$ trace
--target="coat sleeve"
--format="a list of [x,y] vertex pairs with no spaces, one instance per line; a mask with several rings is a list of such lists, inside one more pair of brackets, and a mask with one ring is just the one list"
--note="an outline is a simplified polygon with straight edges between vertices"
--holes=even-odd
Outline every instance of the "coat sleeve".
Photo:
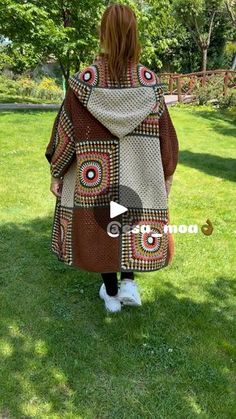
[[72,121],[71,104],[71,96],[72,92],[69,86],[65,98],[62,103],[57,115],[54,121],[53,125],[50,139],[45,151],[45,156],[50,165],[50,172],[53,177],[58,178],[62,178],[76,155],[75,146],[75,141],[74,130]]
[[179,144],[177,136],[176,131],[173,124],[166,104],[164,100],[164,94],[163,97],[163,101],[162,105],[163,107],[163,111],[159,119],[159,134],[161,154],[164,173],[165,179],[170,176],[174,174],[178,162],[179,156]]

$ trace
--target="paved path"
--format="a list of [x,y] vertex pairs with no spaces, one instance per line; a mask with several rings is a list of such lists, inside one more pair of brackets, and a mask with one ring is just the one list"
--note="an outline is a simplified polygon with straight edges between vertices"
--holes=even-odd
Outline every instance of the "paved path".
[[[176,95],[165,95],[165,100],[168,106],[173,104],[178,103],[178,96]],[[184,103],[191,102],[192,100],[192,96],[190,95],[186,95],[183,101]]]
[[[4,109],[8,110],[21,109],[50,109],[54,110],[55,109],[59,109],[60,105],[61,104],[37,104],[17,103],[0,103],[0,110],[4,110]],[[167,106],[172,105],[178,102],[178,98],[177,95],[165,95],[165,99]],[[190,95],[185,98],[184,102],[191,102],[191,97]]]
[[57,109],[61,106],[58,104],[37,104],[19,103],[0,103],[0,110],[3,109],[9,110],[20,109]]

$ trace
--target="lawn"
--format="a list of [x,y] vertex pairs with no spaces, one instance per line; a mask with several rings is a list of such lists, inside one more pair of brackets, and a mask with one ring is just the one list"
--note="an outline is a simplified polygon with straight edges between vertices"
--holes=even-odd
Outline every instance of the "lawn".
[[[0,347],[0,417],[13,418],[73,419],[148,418],[235,418],[236,350],[235,306],[236,278],[235,260],[236,246],[235,198],[236,194],[236,119],[233,113],[213,110],[209,107],[180,107],[170,109],[180,142],[180,156],[169,201],[171,224],[198,224],[199,232],[195,234],[175,233],[175,256],[171,266],[153,273],[136,273],[143,303],[141,308],[124,307],[121,312],[110,315],[105,312],[103,302],[98,296],[101,280],[99,274],[83,272],[63,264],[49,250],[55,198],[49,190],[50,181],[49,166],[44,154],[56,113],[52,111],[5,111],[0,113],[1,169],[1,220],[0,321],[1,326]],[[205,236],[200,228],[208,218],[214,225],[212,236]]]
[[55,104],[56,101],[54,100],[37,98],[28,96],[17,95],[2,93],[0,93],[0,103],[4,103],[2,104],[9,103],[23,103],[42,104]]

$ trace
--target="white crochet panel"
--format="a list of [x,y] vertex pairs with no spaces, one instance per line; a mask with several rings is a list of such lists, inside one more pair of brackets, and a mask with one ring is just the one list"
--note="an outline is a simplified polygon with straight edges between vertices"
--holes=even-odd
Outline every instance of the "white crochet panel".
[[157,103],[155,92],[153,87],[142,86],[135,88],[98,88],[92,89],[87,105],[87,108],[95,118],[99,120],[111,133],[118,137],[122,137],[133,131],[151,112]]
[[[136,208],[140,207],[140,201],[133,196],[137,195],[141,200],[143,208],[156,209],[167,209],[167,198],[160,149],[160,145],[159,138],[145,135],[130,135],[120,140],[120,185],[126,186],[120,188],[120,204],[132,208]],[[134,195],[129,194],[129,187],[136,193]]]
[[75,158],[72,163],[70,165],[68,169],[63,178],[63,182],[61,200],[61,205],[65,207],[70,207],[70,208],[74,206],[74,193],[75,189],[76,177],[77,161]]

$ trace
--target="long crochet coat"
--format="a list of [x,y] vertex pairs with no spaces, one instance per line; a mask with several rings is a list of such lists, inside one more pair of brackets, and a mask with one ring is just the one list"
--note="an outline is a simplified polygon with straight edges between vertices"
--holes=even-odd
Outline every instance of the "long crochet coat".
[[[170,264],[174,254],[174,245],[173,236],[163,228],[170,222],[167,196],[165,186],[165,179],[174,173],[177,165],[179,148],[176,133],[164,100],[164,94],[156,73],[141,64],[129,63],[126,79],[122,85],[110,80],[106,58],[97,57],[91,65],[78,72],[69,79],[69,86],[54,123],[51,136],[44,155],[50,164],[50,172],[52,176],[63,180],[62,195],[56,198],[50,249],[64,263],[90,272],[153,271],[158,270]],[[110,201],[118,203],[128,208],[127,212],[110,219]],[[108,234],[107,227],[111,221],[117,224],[118,234]],[[114,232],[114,225],[110,230]]]

